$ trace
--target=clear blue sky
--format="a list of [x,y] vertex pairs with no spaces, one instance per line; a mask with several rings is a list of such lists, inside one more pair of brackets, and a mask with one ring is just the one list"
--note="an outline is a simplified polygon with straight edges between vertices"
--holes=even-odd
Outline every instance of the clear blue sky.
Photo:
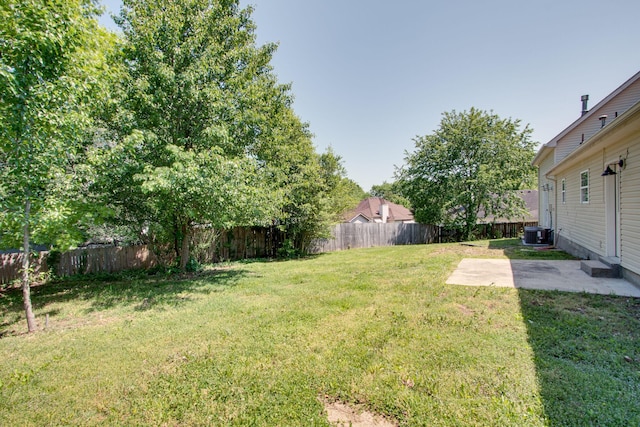
[[[468,110],[472,107],[493,111],[500,116],[518,119],[532,127],[534,141],[544,144],[580,116],[580,95],[590,94],[589,106],[593,106],[640,69],[640,0],[545,0],[529,1],[507,0],[444,0],[440,1],[408,0],[387,1],[377,0],[241,0],[241,5],[254,5],[253,19],[257,26],[258,43],[277,42],[279,46],[272,63],[281,83],[293,83],[294,109],[302,120],[309,123],[317,150],[322,153],[329,145],[342,157],[349,176],[367,192],[372,185],[393,180],[394,168],[403,164],[406,150],[414,151],[414,136],[430,134],[438,128],[442,112]],[[121,0],[102,0],[108,10],[118,13]],[[115,29],[111,19],[104,17],[103,24]]]

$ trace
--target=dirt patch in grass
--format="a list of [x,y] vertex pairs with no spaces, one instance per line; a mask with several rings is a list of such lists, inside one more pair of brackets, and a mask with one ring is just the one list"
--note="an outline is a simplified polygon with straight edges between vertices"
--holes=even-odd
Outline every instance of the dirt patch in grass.
[[339,402],[324,401],[324,407],[327,414],[328,421],[333,425],[337,427],[397,427],[399,423],[390,421],[390,420],[380,415],[374,414],[365,410]]
[[474,311],[470,308],[462,304],[457,304],[457,306],[461,313],[465,315],[470,316],[474,314]]

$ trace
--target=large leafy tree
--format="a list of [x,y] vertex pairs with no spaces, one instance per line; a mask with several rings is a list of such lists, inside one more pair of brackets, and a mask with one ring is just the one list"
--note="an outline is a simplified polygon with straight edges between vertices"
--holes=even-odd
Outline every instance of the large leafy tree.
[[343,163],[342,157],[336,154],[332,147],[328,147],[326,151],[320,155],[321,174],[322,180],[329,205],[328,209],[332,218],[333,222],[341,222],[343,213],[356,207],[360,201],[366,198],[366,192],[355,182],[347,177],[347,171]]
[[529,186],[533,175],[531,161],[535,153],[535,144],[530,140],[531,130],[527,125],[522,130],[519,120],[503,119],[493,113],[472,108],[467,112],[447,112],[443,114],[439,129],[432,134],[415,138],[415,152],[406,154],[405,164],[397,173],[403,193],[410,201],[418,221],[455,227],[461,231],[463,238],[471,238],[480,211],[484,211],[486,216],[505,217],[514,217],[522,213],[523,203],[515,191]]
[[32,239],[65,248],[80,237],[77,226],[89,212],[83,208],[84,200],[78,194],[82,181],[79,177],[82,167],[79,160],[89,121],[88,108],[91,92],[95,87],[104,58],[98,46],[107,41],[109,36],[99,29],[95,17],[99,10],[92,0],[25,0],[17,1],[5,0],[0,3],[0,177],[3,189],[0,193],[0,245],[7,247],[23,246],[22,286],[28,331],[37,329],[30,298],[29,255]]
[[287,116],[291,101],[287,85],[279,85],[269,63],[276,45],[255,46],[255,26],[250,19],[251,8],[241,9],[237,0],[125,0],[118,22],[124,34],[122,83],[113,92],[122,94],[121,111],[106,118],[116,143],[105,144],[96,156],[98,165],[104,173],[96,186],[103,189],[118,216],[141,229],[145,227],[162,240],[172,242],[183,269],[189,258],[189,241],[196,225],[206,224],[219,228],[237,225],[256,225],[270,223],[282,210],[284,199],[277,185],[283,181],[277,171],[277,156],[269,144],[287,144],[291,139],[281,133],[300,132]]
[[391,183],[385,181],[379,185],[373,185],[368,193],[372,197],[378,197],[383,198],[389,201],[403,206],[411,209],[411,205],[408,199],[403,196],[401,187],[399,183],[395,181]]
[[292,109],[288,108],[275,111],[264,133],[257,151],[259,158],[269,166],[270,180],[282,191],[283,201],[280,211],[276,215],[274,222],[284,233],[295,249],[305,252],[313,238],[327,235],[331,220],[327,191],[320,164],[320,157],[315,151],[312,141],[312,137],[307,124],[301,122]]

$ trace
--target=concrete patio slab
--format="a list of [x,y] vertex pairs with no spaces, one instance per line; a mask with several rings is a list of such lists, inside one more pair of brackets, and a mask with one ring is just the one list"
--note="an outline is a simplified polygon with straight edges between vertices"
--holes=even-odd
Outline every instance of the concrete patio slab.
[[627,281],[623,279],[601,278],[591,277],[580,269],[580,261],[549,261],[527,260],[489,259],[479,259],[465,258],[459,264],[457,268],[445,283],[452,285],[507,287],[544,290],[554,290],[572,292],[583,292],[608,295],[626,296],[640,298],[640,289]]

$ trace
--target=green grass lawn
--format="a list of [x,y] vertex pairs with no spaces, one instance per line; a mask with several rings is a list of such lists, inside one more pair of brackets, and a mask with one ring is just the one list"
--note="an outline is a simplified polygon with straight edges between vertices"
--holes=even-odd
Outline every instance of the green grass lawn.
[[515,239],[467,244],[454,244],[388,247],[345,251],[299,260],[236,263],[210,267],[192,276],[149,276],[139,273],[87,278],[74,278],[33,288],[33,299],[37,318],[44,331],[26,336],[19,291],[5,291],[0,298],[0,357],[0,425],[149,425],[328,426],[322,401],[340,401],[387,417],[402,426],[527,426],[566,425],[621,426],[640,425],[640,300],[593,295],[445,285],[445,280],[463,257],[568,258],[563,252],[535,251],[518,245]]

